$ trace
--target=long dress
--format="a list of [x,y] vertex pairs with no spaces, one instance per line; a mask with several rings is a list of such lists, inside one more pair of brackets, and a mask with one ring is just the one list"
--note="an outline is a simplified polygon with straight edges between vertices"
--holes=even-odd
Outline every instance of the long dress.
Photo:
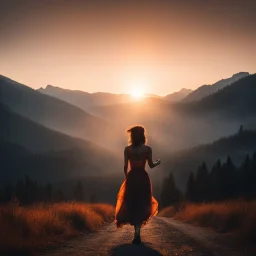
[[122,184],[120,188],[119,192],[117,196],[117,200],[115,218],[115,222],[118,228],[126,224],[134,225],[145,225],[151,217],[156,215],[158,211],[158,203],[152,195],[152,188],[149,176],[145,169],[146,160],[142,161],[138,161],[134,162],[130,161],[131,170],[128,173],[127,177]]

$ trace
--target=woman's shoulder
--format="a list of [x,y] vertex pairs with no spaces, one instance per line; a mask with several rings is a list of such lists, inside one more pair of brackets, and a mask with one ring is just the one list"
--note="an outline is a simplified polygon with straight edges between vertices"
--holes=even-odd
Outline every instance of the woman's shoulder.
[[127,146],[124,148],[125,153],[126,152],[133,150],[132,149],[131,145]]
[[147,152],[152,152],[152,150],[151,146],[148,145],[144,145],[145,148]]
[[[143,145],[142,148],[144,148],[144,151],[151,152],[152,150],[151,146],[147,145]],[[126,146],[124,149],[125,152],[128,152],[133,150],[133,149],[132,145],[128,145],[130,146]]]

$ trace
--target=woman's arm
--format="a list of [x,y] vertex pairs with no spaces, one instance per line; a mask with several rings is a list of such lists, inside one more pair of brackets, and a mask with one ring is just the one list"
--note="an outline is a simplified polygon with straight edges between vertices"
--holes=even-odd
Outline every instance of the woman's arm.
[[148,163],[149,167],[152,168],[153,168],[159,165],[160,163],[160,159],[157,159],[157,161],[153,162],[152,157],[152,148],[151,147],[147,147],[149,148]]
[[127,146],[124,150],[124,171],[125,177],[127,177],[128,165],[128,153]]

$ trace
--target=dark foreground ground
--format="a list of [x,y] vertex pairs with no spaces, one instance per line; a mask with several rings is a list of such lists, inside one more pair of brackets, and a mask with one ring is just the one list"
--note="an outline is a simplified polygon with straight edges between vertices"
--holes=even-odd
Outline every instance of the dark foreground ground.
[[175,256],[248,256],[256,255],[255,252],[245,246],[237,246],[237,243],[232,242],[232,236],[226,235],[222,235],[215,233],[210,230],[198,227],[177,221],[170,218],[158,217],[154,217],[142,230],[142,237],[143,243],[140,245],[132,245],[131,243],[133,236],[133,229],[130,225],[117,230],[114,223],[108,224],[98,231],[68,242],[58,249],[52,250],[43,254],[45,256],[120,256]]

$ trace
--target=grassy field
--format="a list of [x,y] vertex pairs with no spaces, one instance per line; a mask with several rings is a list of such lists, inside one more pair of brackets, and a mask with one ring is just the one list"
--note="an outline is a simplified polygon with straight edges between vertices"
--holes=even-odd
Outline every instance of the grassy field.
[[4,206],[0,206],[0,255],[26,255],[33,254],[34,251],[51,247],[56,245],[67,239],[88,231],[96,230],[106,222],[112,221],[114,218],[114,210],[113,206],[105,204],[64,203],[48,204],[39,204],[28,207],[21,207],[13,203]]
[[236,232],[238,236],[245,239],[249,242],[256,242],[256,201],[247,202],[240,200],[232,201],[214,203],[190,204],[190,203],[179,205],[181,206],[171,207],[171,206],[164,209],[158,214],[161,216],[168,217],[172,217],[179,220],[196,224],[202,226],[206,227],[210,227],[214,229],[219,232]]

